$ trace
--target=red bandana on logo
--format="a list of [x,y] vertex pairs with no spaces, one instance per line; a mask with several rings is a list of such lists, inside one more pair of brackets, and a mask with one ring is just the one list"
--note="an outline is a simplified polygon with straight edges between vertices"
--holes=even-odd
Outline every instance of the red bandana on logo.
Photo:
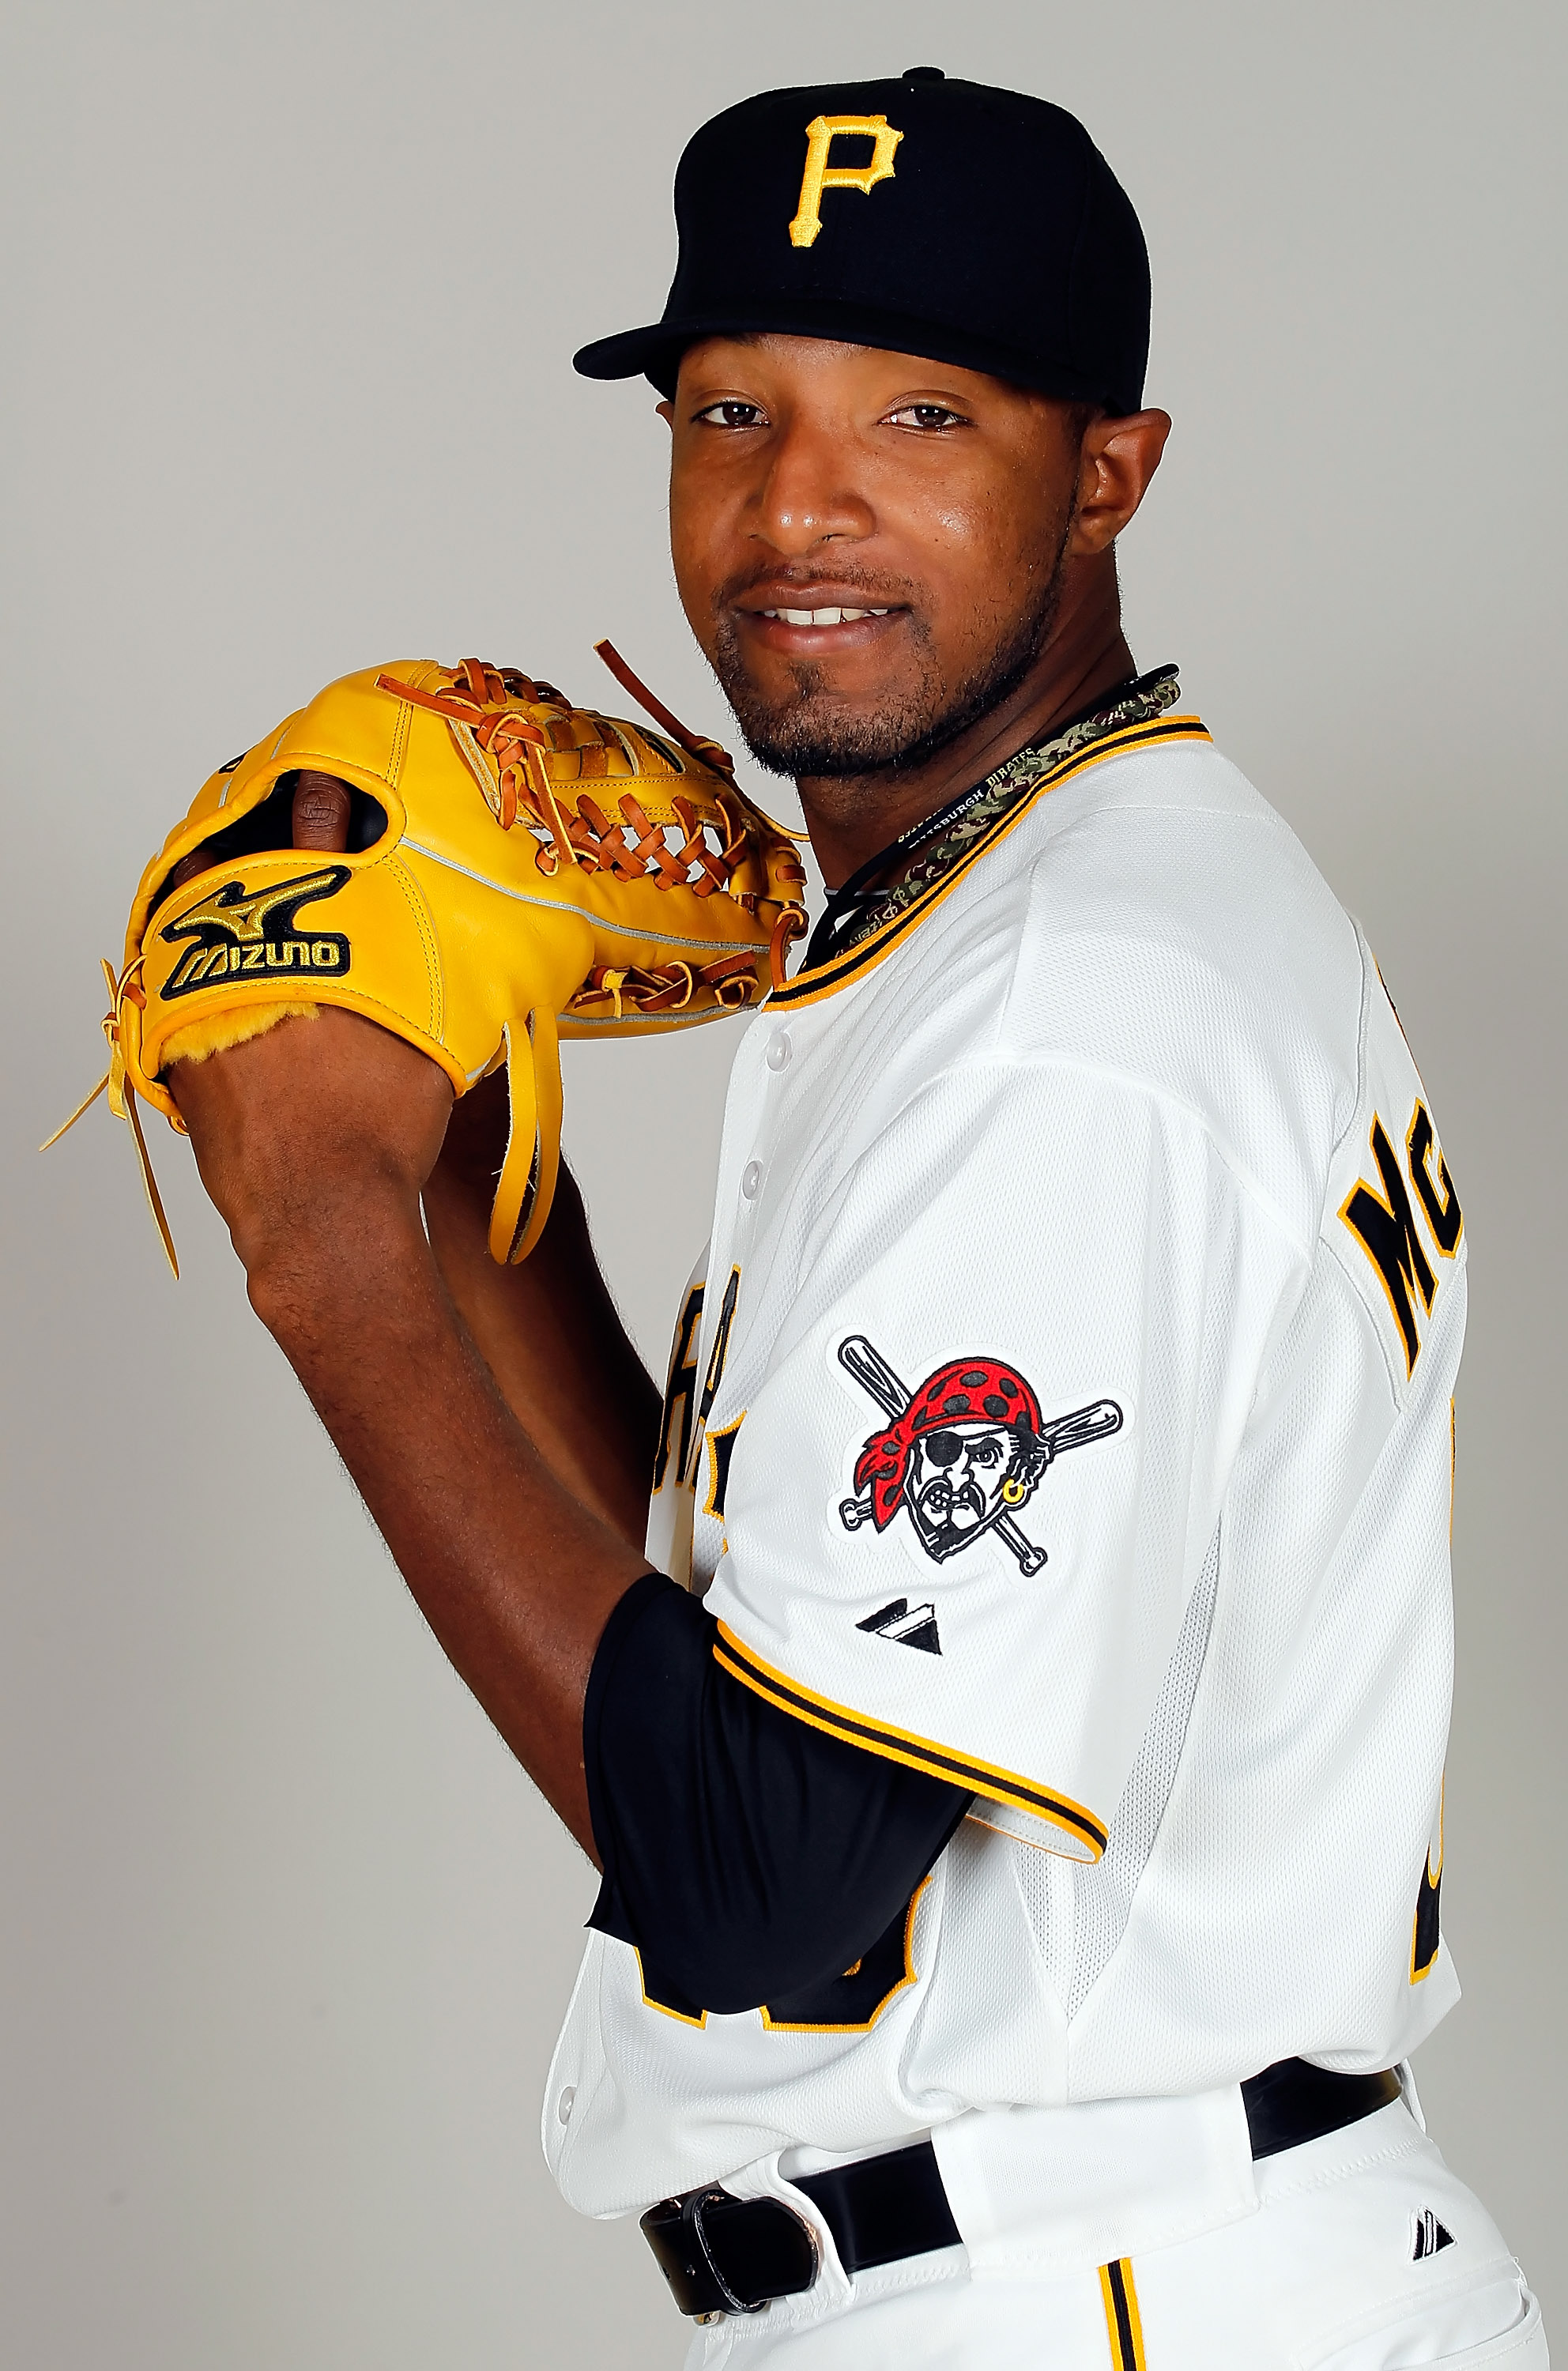
[[1042,1411],[1032,1389],[1009,1364],[982,1358],[967,1358],[941,1368],[918,1388],[904,1413],[887,1428],[868,1438],[856,1464],[853,1479],[857,1492],[870,1488],[872,1520],[878,1532],[885,1528],[902,1504],[910,1457],[917,1437],[963,1422],[1005,1425],[1037,1436],[1043,1428]]

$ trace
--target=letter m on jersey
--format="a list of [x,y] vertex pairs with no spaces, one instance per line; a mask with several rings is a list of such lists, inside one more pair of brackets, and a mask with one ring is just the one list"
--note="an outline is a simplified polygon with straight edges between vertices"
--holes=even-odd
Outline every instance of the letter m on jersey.
[[1431,1162],[1435,1142],[1431,1120],[1418,1100],[1405,1138],[1409,1178],[1379,1116],[1374,1116],[1369,1136],[1370,1150],[1380,1185],[1361,1179],[1345,1198],[1340,1213],[1373,1265],[1392,1312],[1403,1347],[1407,1373],[1412,1372],[1423,1343],[1416,1306],[1430,1313],[1437,1289],[1437,1277],[1417,1224],[1412,1188],[1431,1230],[1435,1248],[1444,1260],[1454,1256],[1463,1221],[1447,1164],[1438,1153],[1438,1177],[1432,1176]]

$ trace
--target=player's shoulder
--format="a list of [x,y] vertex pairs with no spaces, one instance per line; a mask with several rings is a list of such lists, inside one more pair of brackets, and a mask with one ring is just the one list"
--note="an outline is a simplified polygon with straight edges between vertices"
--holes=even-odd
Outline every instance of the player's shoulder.
[[1012,891],[1018,901],[1009,988],[997,1026],[1010,1051],[1060,1056],[1113,1070],[1194,1113],[1234,1162],[1284,1197],[1305,1232],[1311,1230],[1329,1162],[1356,1108],[1368,965],[1362,937],[1289,826],[1235,765],[1205,738],[1154,740],[1085,769],[1039,802]]

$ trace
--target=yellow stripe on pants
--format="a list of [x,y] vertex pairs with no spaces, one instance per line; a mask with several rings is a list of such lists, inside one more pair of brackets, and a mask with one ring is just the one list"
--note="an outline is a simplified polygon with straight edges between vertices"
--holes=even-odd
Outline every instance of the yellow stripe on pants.
[[1099,2275],[1106,2318],[1113,2371],[1147,2371],[1142,2331],[1131,2260],[1116,2260],[1100,2268]]

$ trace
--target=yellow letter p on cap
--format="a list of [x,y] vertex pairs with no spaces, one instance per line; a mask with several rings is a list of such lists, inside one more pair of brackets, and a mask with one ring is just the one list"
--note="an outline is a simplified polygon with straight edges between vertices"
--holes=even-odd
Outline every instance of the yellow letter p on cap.
[[[894,155],[904,133],[889,127],[885,115],[817,115],[807,127],[808,148],[796,214],[789,226],[790,243],[802,248],[813,245],[821,228],[820,202],[824,189],[853,189],[867,194],[879,180],[894,176]],[[859,168],[831,167],[828,160],[833,140],[839,135],[869,136],[874,144],[870,164]]]

